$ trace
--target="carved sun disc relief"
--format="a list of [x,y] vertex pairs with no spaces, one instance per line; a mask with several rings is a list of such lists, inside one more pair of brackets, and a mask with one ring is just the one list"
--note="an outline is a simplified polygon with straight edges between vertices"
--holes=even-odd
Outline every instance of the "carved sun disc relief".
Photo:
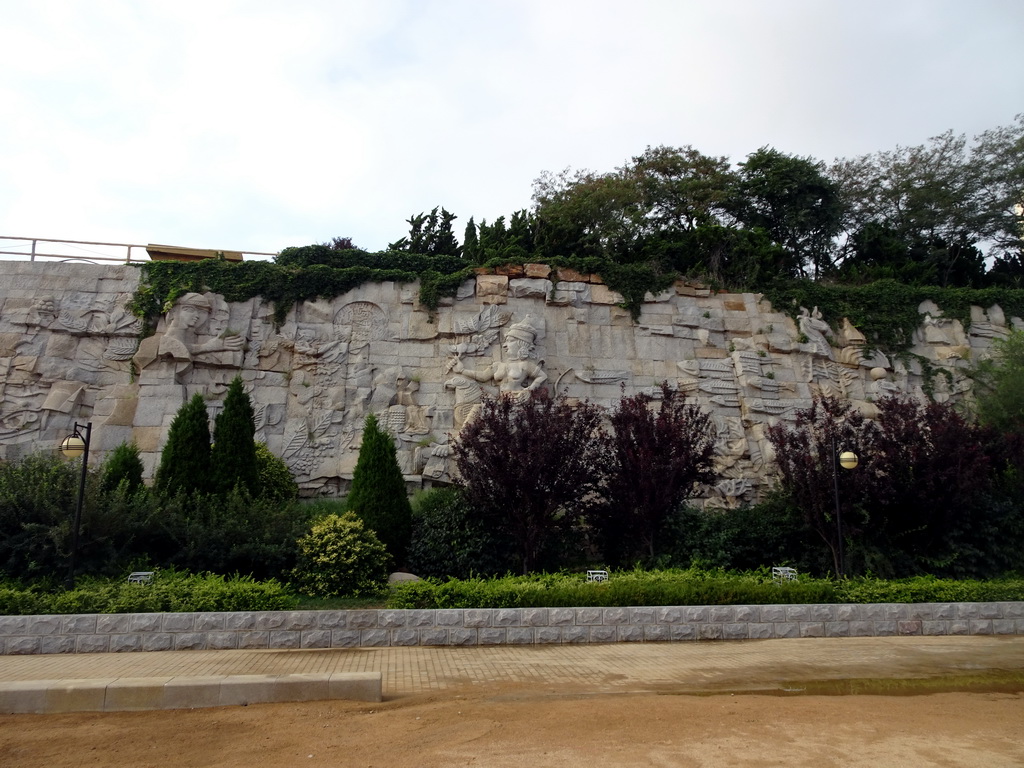
[[340,309],[335,318],[336,327],[349,330],[345,335],[349,338],[352,345],[359,347],[378,340],[385,338],[387,331],[387,316],[381,307],[371,302],[363,301],[349,303]]

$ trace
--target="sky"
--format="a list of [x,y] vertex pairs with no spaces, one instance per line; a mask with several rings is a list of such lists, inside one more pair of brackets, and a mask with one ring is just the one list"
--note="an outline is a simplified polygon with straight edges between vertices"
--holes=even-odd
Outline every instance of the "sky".
[[612,171],[653,145],[687,146],[738,162],[762,146],[826,161],[924,143],[946,130],[973,135],[1011,123],[1024,106],[1024,2],[1013,0],[476,0],[0,0],[0,236],[102,241],[265,252],[347,236],[366,250],[380,250],[407,233],[409,216],[441,206],[454,213],[459,237],[469,217],[490,221],[531,205],[532,181],[546,170]]

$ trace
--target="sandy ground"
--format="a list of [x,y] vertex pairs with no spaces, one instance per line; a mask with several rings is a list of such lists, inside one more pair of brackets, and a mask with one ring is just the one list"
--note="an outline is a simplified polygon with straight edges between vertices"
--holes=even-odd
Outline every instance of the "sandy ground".
[[1024,766],[1024,693],[940,693],[921,695],[683,695],[667,693],[596,694],[538,685],[495,685],[396,698],[379,704],[323,702],[161,712],[0,716],[0,766],[7,768],[156,768],[349,767],[399,768],[549,766],[591,768],[641,766],[986,766]]

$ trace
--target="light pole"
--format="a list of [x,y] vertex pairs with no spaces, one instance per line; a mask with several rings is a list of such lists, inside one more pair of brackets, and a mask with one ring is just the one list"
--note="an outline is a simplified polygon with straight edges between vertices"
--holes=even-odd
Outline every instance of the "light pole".
[[833,433],[832,441],[833,475],[837,533],[838,537],[837,568],[839,578],[844,578],[844,545],[841,518],[841,511],[838,480],[838,466],[848,470],[856,468],[858,464],[858,455],[852,451],[845,451],[839,452],[836,448],[835,436]]
[[[64,456],[73,459],[82,456],[82,464],[76,509],[73,523],[69,570],[66,580],[66,587],[70,589],[74,588],[76,563],[79,541],[79,534],[84,500],[92,426],[90,422],[83,425],[75,423],[73,433],[62,441],[60,449]],[[84,437],[79,430],[84,429]]]

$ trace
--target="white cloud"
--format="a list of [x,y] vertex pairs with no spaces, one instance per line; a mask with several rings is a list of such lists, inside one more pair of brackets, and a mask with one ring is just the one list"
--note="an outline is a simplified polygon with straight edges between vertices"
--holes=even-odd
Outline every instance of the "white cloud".
[[968,4],[948,0],[842,3],[819,0],[635,1],[630,4],[600,0],[432,0],[270,3],[221,0],[162,2],[43,0],[5,7],[5,45],[0,51],[0,99],[7,115],[0,123],[0,233],[269,250],[348,234],[366,248],[381,248],[404,233],[407,216],[442,204],[461,218],[491,219],[529,205],[531,180],[541,172],[570,166],[609,170],[653,144],[689,145],[738,160],[763,144],[827,160],[922,141],[949,128],[971,134],[1009,122],[1021,107],[1015,79],[1024,62],[1017,38],[1024,23],[1024,6],[1001,0]]

